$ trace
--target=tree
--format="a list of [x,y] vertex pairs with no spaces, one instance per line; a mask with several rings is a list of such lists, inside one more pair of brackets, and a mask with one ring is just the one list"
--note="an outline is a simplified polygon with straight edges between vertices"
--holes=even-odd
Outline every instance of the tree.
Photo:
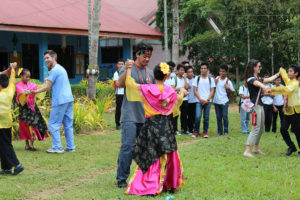
[[89,30],[88,31],[89,51],[89,68],[91,72],[89,73],[88,78],[88,89],[87,96],[92,99],[95,98],[96,94],[96,88],[98,65],[98,51],[100,24],[101,26],[100,20],[101,0],[94,0],[93,2],[93,6],[91,6],[91,0],[88,0],[88,26]]
[[179,61],[179,0],[173,0],[172,7],[173,5],[173,21],[172,44],[172,61],[176,63],[176,65]]

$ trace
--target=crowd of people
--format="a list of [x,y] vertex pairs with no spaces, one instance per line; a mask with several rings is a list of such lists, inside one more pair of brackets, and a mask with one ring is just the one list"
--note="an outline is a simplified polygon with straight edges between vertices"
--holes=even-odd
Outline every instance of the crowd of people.
[[[225,63],[219,66],[219,75],[215,77],[210,73],[209,64],[203,61],[200,65],[200,74],[195,76],[193,67],[186,61],[176,65],[173,61],[159,63],[152,69],[148,66],[153,50],[152,46],[141,42],[136,47],[135,60],[128,60],[119,59],[116,64],[118,68],[113,77],[116,91],[116,104],[115,121],[117,130],[121,129],[121,146],[118,158],[118,163],[116,179],[118,188],[126,188],[125,194],[146,195],[157,195],[163,191],[173,192],[179,187],[185,184],[182,164],[179,154],[175,135],[188,135],[195,138],[201,136],[205,138],[216,134],[220,136],[230,134],[228,112],[230,98],[235,92],[234,86],[228,75],[229,66]],[[15,84],[16,68],[16,63],[11,63],[10,68],[0,74],[0,147],[1,169],[0,174],[18,174],[24,170],[16,155],[11,142],[12,138],[11,130],[12,126],[11,106],[15,92],[17,92],[16,99],[20,111],[19,119],[20,139],[25,141],[25,150],[35,151],[34,140],[42,141],[51,136],[53,146],[46,152],[53,153],[75,152],[73,129],[73,97],[66,70],[57,63],[57,54],[51,50],[44,52],[44,58],[50,72],[42,87],[30,82],[30,71],[26,69],[19,71],[21,81]],[[241,133],[249,134],[243,156],[248,157],[254,157],[252,153],[264,154],[259,147],[260,139],[264,131],[277,131],[277,116],[280,115],[280,131],[283,139],[288,147],[286,154],[288,156],[297,151],[296,145],[292,141],[288,131],[290,127],[295,134],[300,149],[300,94],[299,83],[300,68],[295,65],[290,65],[287,72],[282,67],[277,74],[270,77],[267,73],[262,79],[259,75],[262,69],[261,61],[252,59],[248,62],[242,84],[238,91],[240,98]],[[51,90],[52,98],[52,103],[49,121],[49,130],[35,102],[35,95]],[[212,103],[215,109],[217,125],[217,133],[209,131],[209,120]],[[137,168],[127,184],[132,159],[138,164]],[[61,145],[60,127],[63,123],[66,142],[66,149]],[[252,115],[252,127],[249,133],[250,115]],[[250,102],[251,109],[245,109],[246,102]],[[200,126],[203,114],[203,127],[200,133]],[[179,119],[181,128],[179,132],[178,125]],[[284,85],[280,84],[282,78]]]
[[[128,60],[118,64],[118,70],[115,74],[115,81],[116,95],[119,95],[118,89],[125,88],[122,106],[117,106],[120,110],[116,110],[116,126],[118,130],[121,122],[117,121],[119,113],[122,113],[122,140],[122,144],[119,155],[117,175],[118,187],[127,187],[126,193],[140,195],[156,195],[165,190],[173,191],[184,184],[183,171],[178,170],[178,165],[182,166],[177,149],[165,149],[173,144],[170,140],[165,143],[161,142],[167,133],[169,139],[177,141],[174,135],[190,135],[194,137],[202,136],[208,138],[209,129],[209,120],[211,104],[213,103],[216,115],[218,136],[229,134],[229,128],[228,109],[230,97],[235,91],[233,84],[227,75],[228,71],[228,64],[219,65],[219,76],[215,77],[210,73],[209,64],[203,61],[200,65],[200,72],[198,76],[193,73],[194,68],[186,61],[176,65],[171,61],[156,66],[153,71],[147,66],[154,48],[141,42],[136,48],[136,61]],[[254,157],[251,153],[251,147],[254,146],[252,153],[264,154],[259,147],[260,138],[264,130],[269,133],[273,122],[272,131],[276,132],[277,116],[280,115],[280,131],[284,140],[289,147],[286,153],[288,156],[297,150],[288,133],[288,129],[291,124],[299,145],[300,99],[299,78],[300,68],[294,65],[290,65],[288,75],[282,67],[277,74],[270,77],[267,73],[263,79],[259,77],[262,67],[260,61],[252,59],[247,65],[243,82],[238,91],[240,98],[239,108],[241,119],[241,133],[249,134],[246,144],[246,148],[243,155],[247,157]],[[173,109],[163,111],[165,98],[172,104],[164,91],[169,89],[178,94],[179,100],[182,96],[182,102],[178,103]],[[128,185],[126,181],[129,176],[132,159],[136,161],[138,166]],[[243,108],[242,104],[248,101],[252,102],[252,108],[251,112]],[[200,133],[200,124],[203,112],[203,131]],[[252,128],[249,133],[250,115],[252,115]],[[178,162],[173,161],[174,152],[176,152]],[[171,170],[173,174],[173,184],[169,179]],[[168,66],[168,73],[164,73],[164,66]],[[178,130],[178,123],[180,119],[181,131]],[[169,165],[163,163],[170,158]],[[158,76],[158,70],[165,75]],[[282,79],[285,85],[280,84]]]

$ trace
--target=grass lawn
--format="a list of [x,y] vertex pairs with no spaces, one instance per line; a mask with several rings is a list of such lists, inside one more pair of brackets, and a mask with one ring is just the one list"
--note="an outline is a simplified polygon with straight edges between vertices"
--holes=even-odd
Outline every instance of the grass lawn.
[[[213,106],[210,118],[209,139],[195,138],[185,135],[177,136],[180,156],[183,162],[185,181],[185,185],[177,190],[173,196],[177,199],[209,199],[300,199],[300,158],[294,155],[287,157],[283,154],[287,148],[282,139],[280,133],[264,133],[261,140],[261,149],[266,155],[259,155],[254,158],[243,158],[243,153],[247,136],[241,134],[239,114],[236,107],[230,110],[230,131],[229,136],[216,137],[217,126]],[[77,147],[75,153],[54,154],[48,154],[44,151],[50,147],[51,139],[35,143],[39,151],[31,152],[24,150],[25,143],[21,141],[14,142],[15,150],[20,161],[26,168],[19,176],[0,176],[0,199],[104,199],[164,199],[169,193],[163,193],[156,197],[141,197],[124,194],[124,189],[117,188],[115,179],[118,155],[120,146],[120,131],[114,131],[114,113],[107,113],[106,117],[109,126],[104,131],[87,134],[76,135],[75,142]],[[136,166],[134,162],[131,168],[132,173]],[[63,145],[66,140],[62,139]],[[296,141],[293,135],[292,140]]]

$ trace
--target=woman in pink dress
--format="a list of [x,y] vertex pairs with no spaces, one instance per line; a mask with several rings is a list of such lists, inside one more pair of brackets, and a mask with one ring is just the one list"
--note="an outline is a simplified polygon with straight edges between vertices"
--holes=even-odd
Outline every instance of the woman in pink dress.
[[35,102],[34,103],[35,94],[27,95],[25,93],[26,90],[36,90],[39,86],[30,82],[30,77],[31,75],[29,69],[23,69],[21,73],[21,81],[16,84],[17,96],[16,100],[19,106],[19,129],[20,139],[26,141],[25,150],[37,151],[34,146],[34,141],[37,140],[41,141],[46,139],[45,138],[49,136],[47,125],[40,112]]
[[173,193],[177,187],[184,185],[183,169],[177,149],[177,144],[171,121],[169,115],[172,115],[174,110],[178,111],[180,105],[182,104],[183,96],[188,94],[183,88],[178,95],[174,89],[168,86],[164,85],[164,80],[165,81],[169,72],[169,67],[166,63],[162,63],[154,68],[154,76],[156,80],[156,84],[136,84],[134,80],[131,76],[131,67],[132,61],[128,60],[126,64],[127,69],[126,86],[126,96],[129,101],[140,101],[144,103],[145,112],[146,116],[146,120],[139,135],[137,135],[135,149],[133,153],[133,158],[136,162],[138,166],[135,172],[129,181],[125,194],[146,195],[157,195],[165,190],[171,190]]

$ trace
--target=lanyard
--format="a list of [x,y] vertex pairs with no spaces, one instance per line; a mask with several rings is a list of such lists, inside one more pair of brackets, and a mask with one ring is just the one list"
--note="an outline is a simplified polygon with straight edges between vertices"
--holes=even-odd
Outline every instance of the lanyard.
[[[144,80],[139,69],[138,65],[137,65],[135,61],[135,65],[136,67],[142,82],[142,84],[144,84]],[[148,72],[147,67],[145,67],[147,78],[147,84],[148,84],[152,83],[150,82],[150,78]]]

